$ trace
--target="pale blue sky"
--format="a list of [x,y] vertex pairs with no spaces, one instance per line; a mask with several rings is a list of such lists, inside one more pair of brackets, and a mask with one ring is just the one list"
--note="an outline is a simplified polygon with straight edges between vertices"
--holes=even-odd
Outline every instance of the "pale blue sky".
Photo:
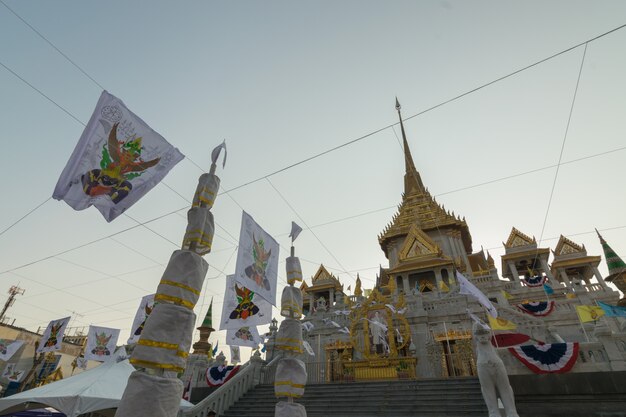
[[[161,1],[3,1],[95,79],[200,166],[208,167],[210,150],[226,137],[229,153],[226,169],[218,171],[227,190],[395,122],[394,96],[399,96],[406,117],[626,23],[626,3],[619,1],[471,1],[325,1],[169,2]],[[406,128],[415,162],[426,185],[439,201],[467,219],[476,250],[489,249],[498,262],[512,225],[539,239],[555,172],[554,168],[459,192],[445,193],[498,178],[552,165],[558,161],[583,52],[582,47],[406,122]],[[375,213],[313,228],[332,255],[306,229],[296,243],[307,278],[324,262],[348,287],[359,272],[366,286],[372,286],[379,264],[387,264],[376,240],[401,200],[404,166],[399,142],[390,128],[361,141],[269,178],[304,220],[298,218],[265,179],[218,198],[214,212],[219,225],[213,252],[205,259],[218,269],[232,274],[242,206],[286,248],[291,219],[309,227],[384,208]],[[95,324],[120,328],[125,341],[140,297],[154,290],[174,245],[141,227],[0,276],[0,291],[18,283],[27,291],[7,313],[19,325],[33,330],[72,311],[80,312],[71,326]],[[4,194],[0,231],[50,196],[57,179],[84,127],[0,66],[0,118],[2,129]],[[624,180],[625,150],[561,166],[544,234],[544,246],[554,247],[561,233],[586,246],[591,255],[601,255],[601,247],[592,231],[626,226]],[[625,28],[589,44],[562,161],[568,161],[624,147],[626,128],[626,59],[624,55]],[[88,121],[101,89],[0,3],[0,61],[84,123]],[[124,216],[108,225],[94,208],[77,213],[61,202],[49,201],[24,221],[0,236],[0,273],[132,227],[135,223]],[[161,184],[127,213],[143,222],[189,205],[186,201]],[[186,197],[191,199],[200,169],[183,160],[164,181]],[[196,314],[203,316],[211,296],[215,295],[214,321],[220,317],[224,278],[213,268]],[[173,242],[180,242],[185,226],[185,209],[148,225]],[[614,249],[626,258],[626,227],[603,232]]]

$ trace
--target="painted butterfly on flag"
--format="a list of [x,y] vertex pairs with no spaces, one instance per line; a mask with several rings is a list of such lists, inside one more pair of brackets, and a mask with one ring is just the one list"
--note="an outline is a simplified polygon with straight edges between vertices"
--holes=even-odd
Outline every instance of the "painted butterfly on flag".
[[231,319],[246,319],[249,317],[253,316],[259,312],[259,308],[253,302],[253,300],[255,293],[247,288],[235,285],[235,289],[237,297],[238,304],[234,310],[231,313],[229,317]]

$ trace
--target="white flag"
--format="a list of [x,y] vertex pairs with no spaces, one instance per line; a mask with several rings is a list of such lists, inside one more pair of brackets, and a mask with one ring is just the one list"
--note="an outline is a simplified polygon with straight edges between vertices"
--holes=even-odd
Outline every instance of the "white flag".
[[303,345],[308,355],[309,354],[311,356],[315,356],[315,354],[311,346],[308,341],[304,340],[303,341]]
[[15,382],[20,382],[26,374],[26,369],[17,369],[17,364],[13,363],[9,363],[5,368],[3,372],[2,376],[10,381]]
[[70,320],[70,317],[60,319],[51,321],[48,325],[42,336],[39,346],[37,350],[38,353],[56,351],[61,349],[63,336],[66,328]]
[[227,344],[233,346],[242,346],[255,348],[264,341],[260,336],[256,327],[249,327],[245,326],[238,329],[228,329],[226,336]]
[[238,329],[245,326],[256,326],[270,323],[272,318],[272,307],[270,303],[260,296],[242,285],[237,283],[233,274],[226,277],[226,285],[219,329]]
[[19,340],[10,340],[0,339],[0,360],[7,362],[19,349],[24,343],[23,341]]
[[292,224],[291,231],[289,237],[291,237],[292,241],[293,243],[303,229],[298,225],[294,222],[292,220]]
[[314,324],[313,323],[309,321],[310,322],[302,322],[301,325],[305,331],[309,332],[314,328]]
[[154,307],[154,300],[155,294],[151,294],[143,297],[140,304],[135,316],[131,329],[131,333],[129,338],[126,344],[131,344],[136,343],[139,339],[143,330],[145,323],[147,319],[151,313]]
[[55,187],[53,198],[64,201],[76,210],[82,210],[94,204],[109,223],[131,206],[163,179],[170,169],[183,159],[184,155],[125,106],[124,102],[103,90],[97,105]]
[[235,364],[241,362],[240,351],[240,350],[239,346],[230,346],[230,350],[231,364]]
[[478,325],[482,327],[482,328],[486,330],[491,331],[491,328],[478,317],[472,313],[468,310],[467,309],[467,313],[472,320]]
[[497,318],[497,311],[489,299],[475,286],[465,277],[456,270],[456,277],[459,284],[459,294],[465,294],[470,295],[474,298],[487,309],[487,311],[492,317]]
[[84,353],[84,358],[87,360],[92,360],[104,362],[111,358],[115,350],[119,336],[120,330],[110,328],[94,326],[90,326],[87,339],[87,342]]
[[221,150],[223,149],[224,150],[223,169],[225,166],[227,155],[227,150],[225,140],[221,143],[221,144],[214,148],[212,152],[211,159],[213,164],[217,164],[217,160],[218,160]]
[[243,212],[241,229],[235,274],[235,278],[238,283],[251,290],[268,301],[273,305],[276,305],[276,300],[279,246],[276,240],[263,230],[248,213]]

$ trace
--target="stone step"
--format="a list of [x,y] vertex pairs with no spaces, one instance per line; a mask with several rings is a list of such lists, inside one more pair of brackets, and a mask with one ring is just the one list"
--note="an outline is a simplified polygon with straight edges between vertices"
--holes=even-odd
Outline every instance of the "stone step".
[[[484,417],[486,410],[480,391],[480,386],[476,377],[451,380],[445,379],[410,381],[355,382],[351,383],[306,385],[304,397],[295,400],[306,407],[308,417],[390,417],[394,416],[445,417]],[[260,385],[250,391],[225,413],[223,417],[273,417],[275,404],[279,401],[274,396],[274,387],[270,385]]]

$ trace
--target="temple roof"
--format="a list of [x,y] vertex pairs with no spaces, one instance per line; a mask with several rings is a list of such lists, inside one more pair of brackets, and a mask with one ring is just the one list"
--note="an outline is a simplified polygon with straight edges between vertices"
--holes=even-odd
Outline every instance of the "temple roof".
[[586,256],[587,253],[584,245],[580,245],[561,235],[556,247],[553,251],[553,256],[558,257],[578,254],[581,256]]
[[513,227],[508,238],[506,243],[503,243],[503,245],[506,249],[523,246],[532,245],[536,245],[536,240],[533,236],[532,238]]
[[312,278],[311,282],[312,282],[311,286],[307,286],[305,282],[301,285],[301,290],[309,293],[314,292],[318,290],[334,288],[336,290],[342,290],[342,285],[338,278],[332,274],[321,264],[317,271]]
[[426,231],[442,228],[452,228],[459,229],[464,246],[467,251],[471,253],[471,237],[466,221],[446,210],[443,206],[439,205],[422,183],[421,177],[414,164],[407,141],[400,111],[400,107],[396,99],[396,106],[400,120],[403,139],[405,162],[404,191],[401,203],[398,207],[398,211],[379,236],[379,243],[387,256],[387,245],[391,239],[407,235],[413,225],[417,225],[421,230]]

